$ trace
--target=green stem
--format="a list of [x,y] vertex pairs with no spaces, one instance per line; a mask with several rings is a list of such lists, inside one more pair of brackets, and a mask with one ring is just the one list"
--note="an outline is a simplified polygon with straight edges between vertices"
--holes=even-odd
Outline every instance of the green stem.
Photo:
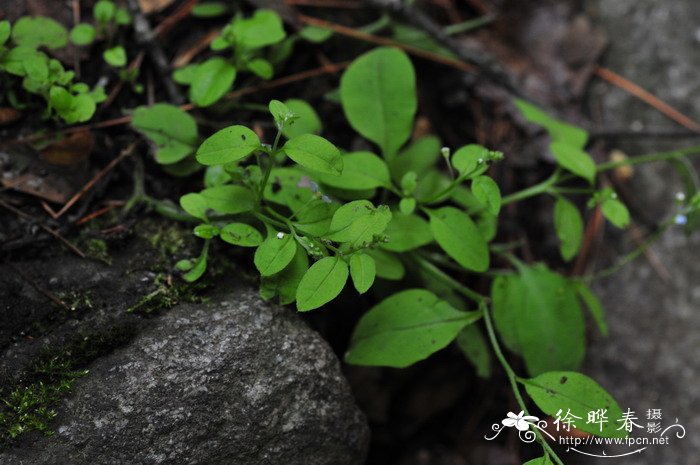
[[639,156],[628,158],[621,161],[604,163],[597,165],[596,170],[600,172],[611,170],[624,166],[642,164],[670,160],[687,156],[700,155],[700,145],[696,145],[688,148],[667,152],[662,152]]
[[445,273],[434,265],[424,258],[414,254],[412,257],[417,264],[434,277],[464,296],[473,301],[480,304],[488,299],[488,298],[468,288],[460,283],[450,276]]
[[526,199],[538,195],[550,192],[555,184],[560,180],[560,172],[557,168],[550,177],[543,181],[528,188],[503,197],[501,204],[505,205]]

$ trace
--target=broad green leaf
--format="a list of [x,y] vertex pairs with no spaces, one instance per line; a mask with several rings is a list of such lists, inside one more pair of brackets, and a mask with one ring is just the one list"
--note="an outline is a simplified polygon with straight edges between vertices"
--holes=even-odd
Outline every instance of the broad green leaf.
[[607,198],[601,204],[601,210],[604,217],[617,227],[622,229],[629,225],[630,219],[630,215],[626,206],[619,200],[615,198]]
[[183,67],[177,69],[173,72],[172,76],[174,81],[180,84],[186,85],[190,85],[193,81],[195,77],[197,68],[198,68],[199,64],[190,64]]
[[228,243],[243,247],[258,247],[263,241],[262,234],[253,226],[243,223],[230,223],[220,230],[220,235],[221,239]]
[[385,187],[391,185],[389,171],[384,161],[376,155],[369,152],[363,151],[348,153],[342,156],[343,164],[342,172],[339,176],[329,175],[321,175],[320,179],[323,183],[336,188],[356,190],[370,189],[378,187]]
[[410,289],[390,296],[371,309],[361,318],[354,331],[348,351],[345,355],[345,361],[352,364],[403,368],[426,358],[435,352],[445,347],[454,340],[461,329],[482,317],[480,312],[464,312],[457,310],[426,289]]
[[533,376],[547,371],[579,368],[585,353],[585,325],[579,301],[570,283],[563,277],[542,266],[530,267],[518,263],[519,275],[501,275],[494,280],[492,287],[493,314],[496,327],[505,345],[512,351],[522,355],[528,372]]
[[469,325],[462,329],[458,335],[456,340],[458,345],[467,358],[475,367],[477,375],[481,378],[490,378],[492,371],[491,358],[488,344],[480,329],[474,325]]
[[298,32],[299,36],[305,40],[315,43],[320,43],[324,42],[330,38],[333,34],[332,30],[314,26],[306,26]]
[[376,273],[376,267],[374,259],[368,255],[361,253],[354,253],[350,259],[350,272],[355,289],[361,294],[365,293],[372,285],[375,279]]
[[554,142],[550,145],[550,149],[558,163],[560,165],[575,174],[587,180],[592,184],[594,180],[596,172],[596,167],[594,162],[590,155],[577,147],[561,142]]
[[338,149],[331,143],[322,137],[310,134],[302,134],[288,140],[283,147],[284,152],[294,161],[300,165],[311,170],[332,175],[340,175],[343,170],[343,160]]
[[319,199],[312,199],[302,207],[295,211],[295,215],[297,220],[294,224],[296,229],[304,233],[319,237],[325,235],[329,230],[333,215],[338,208],[338,204],[325,202]]
[[6,20],[2,20],[1,22],[0,20],[0,46],[4,45],[7,41],[9,38],[11,34],[11,26],[10,22]]
[[472,180],[471,190],[474,195],[485,207],[487,211],[493,215],[498,215],[501,205],[501,196],[499,187],[493,179],[487,176],[478,176]]
[[349,272],[347,263],[340,257],[325,257],[315,263],[311,266],[301,280],[297,289],[296,298],[298,311],[307,311],[315,309],[329,302],[337,296],[342,290],[347,280]]
[[479,231],[485,241],[489,242],[493,240],[496,236],[498,228],[498,217],[487,212],[483,212],[478,215],[476,220],[476,224]]
[[283,270],[292,260],[296,254],[297,246],[293,236],[294,235],[271,231],[267,238],[256,250],[254,257],[254,264],[262,276],[271,276]]
[[185,212],[197,218],[208,221],[206,214],[207,208],[207,200],[201,195],[197,193],[190,193],[180,197],[180,205]]
[[23,16],[14,23],[11,33],[12,39],[16,45],[37,48],[43,46],[52,49],[62,48],[67,45],[69,37],[69,33],[63,25],[51,18],[42,16]]
[[219,57],[209,59],[198,66],[197,67],[193,77],[189,92],[190,100],[195,104],[201,107],[206,107],[213,104],[223,97],[231,88],[236,77],[236,68],[224,59]]
[[599,330],[604,336],[608,336],[608,328],[605,319],[605,311],[599,299],[590,289],[587,285],[582,282],[576,281],[571,281],[578,295],[587,308],[594,320]]
[[261,278],[260,292],[263,299],[268,300],[276,296],[279,297],[280,304],[285,305],[292,303],[296,300],[296,293],[300,282],[308,269],[308,255],[303,247],[297,247],[296,254],[292,260],[282,271],[271,276],[265,276]]
[[385,158],[390,161],[410,136],[417,106],[415,76],[414,70],[410,60],[404,52],[394,48],[381,47],[371,51],[359,57],[350,65],[341,78],[340,92],[342,105],[346,116],[351,126],[363,136],[379,145]]
[[286,36],[281,20],[278,14],[271,10],[264,9],[260,9],[255,11],[252,17],[245,19],[236,19],[233,24],[233,35],[237,46],[249,49],[256,49],[275,44],[282,41]]
[[122,46],[116,46],[111,48],[107,49],[103,52],[103,57],[105,61],[111,66],[116,67],[121,67],[125,66],[127,62],[127,58],[125,50]]
[[287,107],[293,114],[297,116],[294,120],[284,126],[283,133],[287,138],[292,138],[304,134],[319,134],[322,130],[322,123],[319,117],[313,107],[303,100],[295,99],[291,99],[284,102]]
[[[93,115],[96,109],[95,101],[88,94],[82,94],[72,96],[66,91],[60,87],[54,86],[50,90],[51,95],[50,100],[58,105],[54,107],[60,117],[64,119],[66,123],[71,124],[78,122],[84,122],[89,120]],[[60,98],[61,104],[56,103],[56,94],[61,92],[57,90],[60,89],[68,95],[67,99]]]
[[40,54],[28,57],[28,58],[24,63],[25,70],[28,78],[38,81],[46,81],[48,78],[49,72],[47,60],[43,57]]
[[358,200],[347,203],[336,210],[331,221],[327,238],[337,242],[349,243],[354,246],[358,246],[372,241],[373,236],[380,234],[385,230],[392,217],[392,214],[387,206],[374,207],[371,202],[364,200]]
[[241,186],[233,185],[222,185],[204,189],[200,193],[206,200],[208,207],[218,213],[225,214],[235,214],[253,210],[255,203],[254,193],[248,189]]
[[433,168],[440,156],[441,141],[437,136],[429,135],[421,138],[410,144],[406,148],[399,152],[397,156],[389,161],[390,170],[394,181],[399,183],[407,172],[412,171],[418,175],[422,175],[431,168]]
[[193,233],[196,236],[203,239],[210,239],[218,235],[220,231],[218,227],[210,224],[200,224],[194,228]]
[[116,11],[116,7],[114,3],[110,0],[100,0],[94,4],[93,9],[93,15],[96,21],[104,24],[110,22],[115,17]]
[[380,244],[382,248],[395,252],[406,252],[428,244],[433,241],[433,235],[429,223],[421,217],[415,214],[406,215],[401,213],[393,212],[392,218],[384,232],[388,238],[388,242]]
[[224,15],[228,13],[228,6],[223,2],[211,1],[197,4],[192,8],[191,13],[192,16],[203,18],[208,18],[220,16]]
[[462,176],[474,177],[483,174],[488,168],[486,161],[489,156],[489,150],[480,145],[474,144],[470,144],[460,148],[452,155],[451,162],[454,169]]
[[550,460],[548,456],[543,456],[529,461],[523,464],[524,465],[553,465],[552,461]]
[[588,133],[581,128],[561,121],[552,117],[538,107],[518,98],[514,99],[515,104],[522,113],[525,119],[546,129],[553,141],[558,141],[575,148],[584,149],[588,139]]
[[480,272],[487,271],[489,263],[489,254],[488,245],[481,235],[477,227],[468,215],[453,207],[443,207],[436,210],[427,210],[430,217],[430,227],[437,242],[444,251],[465,269]]
[[92,43],[95,37],[95,30],[93,26],[86,23],[82,23],[77,25],[71,30],[70,35],[70,41],[76,45],[81,46],[88,45]]
[[444,193],[446,189],[452,184],[452,179],[447,176],[441,171],[437,169],[432,169],[419,177],[417,185],[412,194],[418,201],[427,202],[433,204],[442,202],[450,197],[450,193]]
[[197,151],[197,160],[204,165],[212,165],[230,163],[246,157],[261,147],[260,141],[257,135],[251,130],[244,126],[235,125],[220,130],[205,140]]
[[293,212],[297,212],[311,203],[318,186],[315,186],[306,174],[298,168],[286,168],[273,168],[270,175],[269,180],[265,187],[263,194],[265,200],[279,204],[288,206]]
[[[620,429],[621,424],[617,421],[622,418],[623,412],[613,397],[609,394],[594,380],[580,373],[569,371],[554,371],[541,374],[531,379],[520,379],[528,394],[542,411],[548,415],[555,416],[561,410],[564,414],[570,410],[571,414],[582,418],[575,421],[575,427],[580,430],[603,437],[623,438],[629,436],[624,428]],[[588,412],[600,410],[605,410],[608,421],[601,424],[587,422]]]
[[176,106],[168,104],[159,103],[149,107],[139,107],[133,112],[132,126],[153,141],[158,147],[155,157],[160,164],[169,164],[178,162],[193,153],[198,140],[197,126],[193,117]]
[[366,249],[365,253],[372,257],[375,261],[376,272],[376,276],[383,279],[395,281],[403,279],[405,272],[405,268],[402,262],[395,254],[379,249]]
[[557,199],[554,209],[554,223],[556,234],[561,242],[560,247],[560,252],[565,261],[570,261],[578,252],[582,242],[584,226],[582,217],[577,207],[572,203],[561,197]]

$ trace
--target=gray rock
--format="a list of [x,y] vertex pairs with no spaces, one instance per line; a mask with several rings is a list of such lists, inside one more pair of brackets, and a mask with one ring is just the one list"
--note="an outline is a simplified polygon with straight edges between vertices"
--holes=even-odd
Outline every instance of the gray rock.
[[126,346],[92,363],[89,375],[76,381],[73,389],[58,408],[59,415],[52,425],[56,432],[52,437],[30,436],[0,455],[0,463],[8,465],[51,465],[225,464],[351,465],[363,463],[368,443],[368,430],[364,416],[357,408],[334,354],[322,338],[288,310],[264,303],[251,288],[238,289],[214,300],[212,304],[182,304],[154,320]]

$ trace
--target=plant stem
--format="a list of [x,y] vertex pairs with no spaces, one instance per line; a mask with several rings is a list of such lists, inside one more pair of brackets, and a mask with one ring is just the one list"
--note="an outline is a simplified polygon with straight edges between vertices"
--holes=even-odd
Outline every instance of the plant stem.
[[550,177],[543,181],[528,188],[503,197],[501,204],[505,205],[519,201],[541,194],[550,192],[553,187],[560,179],[560,172],[557,168]]
[[597,165],[596,170],[600,172],[611,170],[624,166],[642,164],[670,160],[687,156],[700,155],[700,145],[696,145],[688,148],[667,152],[662,152],[628,158],[621,161],[604,163]]
[[453,278],[441,270],[424,258],[414,254],[412,257],[418,265],[437,279],[469,299],[479,304],[485,302],[488,298],[472,290],[461,284]]

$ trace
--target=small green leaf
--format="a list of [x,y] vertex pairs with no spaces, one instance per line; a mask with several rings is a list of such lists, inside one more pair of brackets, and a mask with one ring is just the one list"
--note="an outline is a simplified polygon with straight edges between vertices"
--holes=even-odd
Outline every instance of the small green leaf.
[[197,218],[208,221],[206,214],[207,208],[207,201],[203,196],[197,193],[190,193],[180,197],[180,205],[185,212]]
[[406,252],[428,244],[433,241],[433,234],[428,222],[416,214],[411,214],[407,215],[400,213],[394,213],[384,233],[388,236],[388,242],[381,244],[382,248],[395,252]]
[[411,133],[417,105],[415,75],[410,59],[403,51],[395,48],[382,47],[371,51],[354,60],[342,76],[340,87],[341,102],[346,116],[351,126],[359,133],[379,146],[385,159],[389,160],[393,158],[399,149],[408,139]]
[[515,99],[515,104],[527,120],[545,128],[550,135],[552,141],[558,141],[575,148],[584,149],[588,139],[588,133],[584,130],[576,126],[565,123],[550,116],[538,107],[520,99]]
[[479,328],[474,325],[469,325],[462,329],[457,337],[457,344],[468,359],[476,369],[477,376],[481,378],[489,378],[492,372],[491,359],[489,347],[484,336]]
[[70,34],[70,38],[71,42],[77,45],[81,46],[88,45],[92,43],[95,37],[95,30],[93,26],[85,23],[82,23],[77,25],[71,30]]
[[550,145],[550,149],[558,163],[560,165],[575,174],[587,180],[592,184],[594,180],[596,172],[596,167],[594,162],[590,155],[575,146],[560,142],[554,142]]
[[320,43],[324,42],[330,38],[333,34],[332,30],[314,26],[308,26],[301,29],[298,34],[305,40],[314,43]]
[[174,81],[180,84],[185,85],[190,85],[193,81],[195,77],[196,71],[199,65],[197,64],[190,64],[183,67],[179,68],[174,71],[172,76]]
[[621,229],[622,229],[628,226],[630,222],[630,215],[626,206],[619,200],[615,198],[608,198],[603,201],[601,205],[601,210],[605,218],[609,220],[612,224]]
[[300,165],[311,170],[332,175],[340,175],[343,170],[343,160],[338,149],[331,143],[322,137],[310,134],[303,134],[287,140],[283,148],[284,152],[294,161]]
[[364,315],[355,328],[348,351],[345,356],[346,362],[359,365],[405,367],[424,359],[446,346],[455,339],[461,329],[482,317],[480,312],[463,312],[455,309],[447,303],[425,289],[410,289],[393,295],[379,303]]
[[557,199],[554,210],[554,223],[556,234],[561,242],[560,247],[560,251],[562,256],[565,261],[570,261],[578,252],[582,242],[584,225],[581,215],[577,207],[572,203],[561,197]]
[[434,167],[440,155],[441,142],[438,137],[430,135],[421,138],[410,144],[404,149],[394,158],[389,161],[392,179],[399,184],[407,172],[412,171],[418,175],[422,175],[431,168]]
[[224,15],[228,13],[228,7],[225,3],[221,2],[212,1],[198,4],[193,7],[191,11],[191,15],[196,17],[203,18],[208,18],[220,16]]
[[168,104],[159,103],[149,107],[139,107],[133,112],[132,126],[153,141],[159,148],[155,156],[157,161],[162,164],[170,164],[178,162],[193,153],[198,140],[197,126],[193,117],[176,106]]
[[244,126],[234,125],[218,131],[204,141],[197,151],[197,160],[204,165],[209,165],[224,164],[236,161],[246,157],[261,147],[260,141],[257,135],[251,130]]
[[273,117],[277,127],[282,129],[286,124],[286,123],[293,119],[294,114],[283,102],[274,99],[269,102],[268,107],[270,112]]
[[127,58],[125,50],[122,46],[115,46],[104,51],[103,56],[104,60],[111,66],[116,67],[121,67],[125,66],[127,62]]
[[2,20],[1,22],[0,20],[0,46],[4,45],[7,41],[9,38],[11,34],[11,26],[10,22],[6,20]]
[[403,279],[405,272],[405,268],[402,262],[395,254],[379,249],[366,249],[365,253],[371,256],[375,261],[377,277],[388,280],[397,281]]
[[260,294],[266,301],[278,295],[280,304],[284,305],[292,303],[296,300],[296,293],[301,280],[309,268],[308,263],[308,255],[303,247],[297,247],[296,253],[293,259],[282,271],[271,276],[265,276],[261,278]]
[[319,199],[312,199],[299,209],[295,211],[295,215],[298,221],[294,223],[295,228],[304,233],[319,237],[325,235],[328,231],[334,214],[338,207],[338,204],[325,202]]
[[191,268],[182,278],[188,282],[193,282],[199,279],[203,275],[206,270],[208,261],[208,257],[209,241],[206,241],[202,251],[200,255]]
[[488,246],[474,223],[468,215],[453,207],[444,207],[437,210],[429,210],[431,229],[436,240],[442,249],[465,269],[480,272],[487,271],[489,263],[489,253]]
[[342,173],[340,176],[334,175],[320,175],[320,181],[330,186],[343,189],[359,190],[390,186],[391,184],[389,172],[385,162],[375,154],[365,151],[348,153],[342,156],[343,164]]
[[359,246],[371,242],[374,236],[382,233],[386,228],[391,219],[392,215],[387,206],[374,207],[371,202],[364,200],[358,200],[347,203],[336,210],[331,221],[327,238],[337,242],[349,243],[354,246]]
[[111,21],[114,17],[116,12],[116,8],[114,3],[110,0],[99,0],[93,7],[93,15],[96,21],[99,23],[105,24]]
[[207,224],[202,224],[195,227],[193,231],[194,235],[200,238],[205,239],[210,239],[214,237],[219,234],[219,228],[213,225]]
[[412,198],[402,198],[399,203],[399,210],[403,215],[408,215],[412,214],[415,210],[417,203],[416,199]]
[[572,284],[578,295],[589,311],[602,335],[608,336],[608,328],[605,319],[605,311],[599,299],[590,289],[587,285],[582,282],[576,281],[571,281]]
[[486,161],[489,157],[489,150],[480,145],[474,144],[469,144],[459,149],[452,155],[451,162],[454,169],[462,176],[474,177],[483,174],[488,168]]
[[231,88],[236,77],[236,68],[223,58],[215,57],[208,60],[197,66],[192,81],[189,92],[190,100],[195,104],[201,107],[206,107],[212,105],[224,96]]
[[315,110],[305,101],[297,99],[285,100],[286,107],[297,117],[284,126],[283,133],[287,138],[292,138],[304,134],[319,134],[322,129],[322,124],[320,119]]
[[347,280],[349,272],[347,264],[341,258],[336,256],[323,258],[310,267],[299,284],[296,295],[297,307],[298,311],[307,311],[315,309],[329,302],[337,296],[342,290]]
[[261,78],[267,80],[272,78],[274,74],[274,69],[272,64],[268,61],[264,59],[260,58],[255,58],[255,59],[248,61],[245,66],[246,66],[247,70]]
[[116,24],[121,25],[127,25],[131,24],[131,16],[126,8],[119,7],[115,11],[114,19]]
[[236,214],[253,210],[255,203],[254,193],[245,187],[234,185],[222,185],[204,189],[199,194],[205,198],[208,207],[218,213],[225,214]]
[[243,247],[257,247],[264,241],[261,233],[257,229],[250,225],[243,223],[230,223],[221,229],[220,235],[221,239],[228,243]]
[[239,18],[234,21],[232,32],[238,46],[249,49],[256,49],[275,44],[281,42],[286,36],[281,20],[278,14],[272,10],[262,9],[257,9],[252,17],[245,19]]
[[291,234],[279,233],[272,232],[267,238],[256,250],[254,257],[254,262],[256,267],[262,276],[271,276],[283,270],[292,260],[296,254],[297,246],[296,242]]
[[478,176],[472,180],[471,190],[475,197],[485,206],[487,211],[493,215],[498,215],[501,205],[501,196],[499,187],[493,179],[487,176]]
[[408,171],[410,172],[405,173],[401,180],[400,185],[404,195],[412,195],[417,186],[418,180],[417,173],[412,171]]
[[[623,415],[622,411],[613,397],[609,394],[594,380],[580,373],[568,371],[552,371],[540,375],[534,378],[520,380],[529,395],[537,405],[545,414],[555,416],[560,410],[564,413],[570,410],[571,414],[579,417],[582,419],[574,422],[577,429],[602,437],[623,438],[629,436],[624,428],[620,429],[619,421]],[[588,412],[600,410],[605,410],[608,422],[600,423],[587,423]]]
[[376,267],[374,259],[368,255],[361,253],[356,253],[351,256],[350,263],[350,272],[355,289],[361,294],[365,293],[372,285],[375,279],[376,273]]
[[12,28],[11,35],[15,45],[36,48],[43,46],[52,49],[62,48],[68,44],[69,33],[63,25],[51,18],[42,16],[24,16],[17,20]]
[[548,456],[543,456],[529,461],[523,464],[524,465],[553,465],[551,461]]

